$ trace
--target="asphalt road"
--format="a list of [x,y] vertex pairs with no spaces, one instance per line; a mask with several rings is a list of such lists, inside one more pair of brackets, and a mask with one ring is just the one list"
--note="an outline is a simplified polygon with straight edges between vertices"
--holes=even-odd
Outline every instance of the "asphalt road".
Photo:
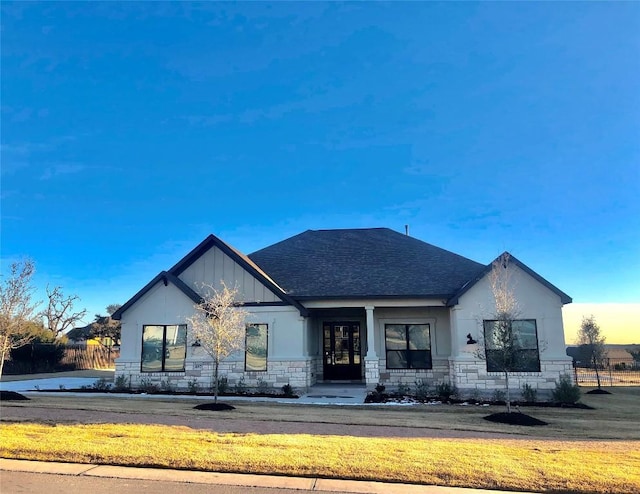
[[33,473],[10,471],[1,471],[0,476],[0,493],[5,494],[33,493],[60,494],[80,493],[103,494],[139,494],[143,492],[161,492],[165,494],[175,494],[188,492],[190,494],[277,494],[301,494],[299,490],[272,488],[260,488],[244,486],[235,486],[159,481],[64,475]]

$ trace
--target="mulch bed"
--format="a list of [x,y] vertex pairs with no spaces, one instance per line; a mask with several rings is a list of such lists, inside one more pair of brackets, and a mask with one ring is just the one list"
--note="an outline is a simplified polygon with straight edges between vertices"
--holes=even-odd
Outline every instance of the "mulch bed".
[[[131,390],[128,389],[118,390],[110,388],[106,389],[90,387],[84,388],[45,389],[32,390],[34,391],[50,393],[85,393],[94,394],[98,393],[105,394],[121,394],[142,395],[146,394],[151,395],[184,396],[213,397],[215,393],[207,392],[196,392],[159,390],[155,391]],[[291,395],[280,393],[272,393],[250,392],[243,393],[221,392],[218,396],[239,397],[251,397],[299,399],[298,395]]]
[[231,405],[223,403],[206,403],[204,404],[200,404],[193,407],[195,409],[199,410],[220,411],[224,411],[233,410],[236,408]]
[[612,394],[612,393],[603,389],[596,389],[586,392],[586,394]]
[[485,420],[497,423],[501,423],[510,425],[531,426],[539,426],[548,425],[548,423],[535,418],[526,414],[517,412],[499,412],[501,413],[496,413],[483,417]]
[[6,391],[2,390],[1,392],[0,390],[0,401],[20,401],[29,400],[31,399],[19,393],[12,391]]
[[[415,397],[373,392],[368,394],[365,399],[365,403],[421,403],[433,405],[440,404],[456,405],[483,406],[491,405],[496,406],[506,406],[505,401],[494,401],[488,400],[478,401],[436,397],[420,400],[416,399]],[[512,401],[511,404],[514,407],[523,406],[530,407],[553,408],[572,408],[590,410],[595,409],[588,405],[581,403],[534,402]]]

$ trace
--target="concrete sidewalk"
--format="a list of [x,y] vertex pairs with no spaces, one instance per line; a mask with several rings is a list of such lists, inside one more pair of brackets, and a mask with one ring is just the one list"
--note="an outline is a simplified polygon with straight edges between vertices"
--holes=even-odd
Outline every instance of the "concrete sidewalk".
[[78,476],[100,477],[154,481],[184,482],[188,483],[253,487],[297,489],[302,491],[368,494],[504,494],[504,491],[394,483],[330,479],[225,473],[193,471],[101,465],[17,460],[0,458],[0,471],[11,471]]

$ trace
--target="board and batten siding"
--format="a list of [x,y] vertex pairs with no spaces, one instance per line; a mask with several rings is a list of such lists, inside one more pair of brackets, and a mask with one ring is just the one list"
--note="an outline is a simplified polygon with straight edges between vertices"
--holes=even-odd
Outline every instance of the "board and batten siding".
[[231,289],[235,287],[238,289],[238,301],[247,302],[281,302],[279,298],[260,281],[217,247],[213,246],[178,276],[184,282],[200,295],[204,295],[202,288],[203,283],[212,285],[217,289],[221,289],[221,280]]

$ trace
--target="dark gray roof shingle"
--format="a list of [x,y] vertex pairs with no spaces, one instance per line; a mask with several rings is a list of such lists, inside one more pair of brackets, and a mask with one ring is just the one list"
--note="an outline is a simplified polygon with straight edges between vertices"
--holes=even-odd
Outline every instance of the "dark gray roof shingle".
[[404,297],[410,296],[425,297],[449,297],[456,293],[463,285],[476,277],[486,266],[451,252],[386,228],[369,229],[309,230],[253,253],[248,256],[294,299],[317,298]]

